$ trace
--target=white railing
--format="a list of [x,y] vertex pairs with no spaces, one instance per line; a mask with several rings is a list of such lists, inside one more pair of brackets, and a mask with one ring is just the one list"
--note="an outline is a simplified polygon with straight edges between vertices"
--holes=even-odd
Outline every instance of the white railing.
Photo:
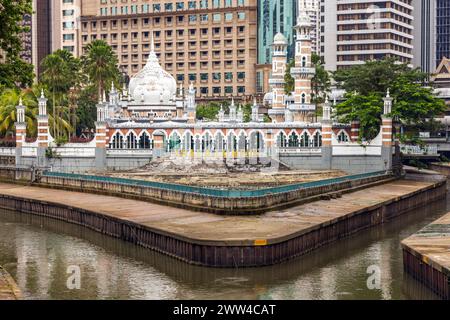
[[401,151],[403,154],[416,155],[438,155],[438,150],[437,146],[431,145],[433,146],[428,146],[420,147],[422,146],[405,145],[401,145],[400,147]]
[[0,147],[0,156],[15,156],[15,148],[13,147]]

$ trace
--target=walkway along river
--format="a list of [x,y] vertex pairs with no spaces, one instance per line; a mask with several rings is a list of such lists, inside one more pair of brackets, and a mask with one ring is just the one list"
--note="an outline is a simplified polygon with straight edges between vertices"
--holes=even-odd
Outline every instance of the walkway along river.
[[[438,297],[407,275],[403,275],[402,256],[400,241],[409,236],[450,210],[450,202],[442,200],[399,217],[383,225],[377,226],[314,251],[299,258],[278,265],[259,268],[232,269],[208,268],[189,265],[170,257],[98,233],[82,227],[43,217],[0,210],[0,262],[11,274],[18,284],[25,299],[113,299],[117,298],[172,299],[413,299],[433,299]],[[79,290],[67,289],[68,268],[72,266],[79,266],[81,270],[81,286]],[[381,271],[380,289],[369,290],[367,286],[367,268],[377,265]]]

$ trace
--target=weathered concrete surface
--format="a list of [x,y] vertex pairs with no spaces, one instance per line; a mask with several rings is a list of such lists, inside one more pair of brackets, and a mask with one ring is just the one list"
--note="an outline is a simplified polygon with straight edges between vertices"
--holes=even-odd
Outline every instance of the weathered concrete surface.
[[445,299],[450,299],[450,213],[447,214],[408,238],[401,242],[404,252],[404,264],[405,270],[417,279],[425,284]]
[[21,293],[15,282],[9,274],[0,266],[0,300],[16,300],[21,298]]
[[386,202],[397,200],[402,197],[431,186],[433,182],[405,180],[399,180],[344,195],[340,198],[318,201],[275,212],[271,212],[256,216],[223,216],[202,212],[197,212],[140,201],[115,197],[11,184],[0,183],[0,194],[15,197],[38,200],[53,203],[58,203],[98,213],[143,225],[186,241],[204,244],[221,245],[251,245],[259,241],[268,244],[278,243],[293,238],[317,228],[324,224],[330,224],[335,221],[357,214]]
[[450,163],[432,163],[429,167],[430,169],[438,172],[448,177],[449,175],[450,177]]

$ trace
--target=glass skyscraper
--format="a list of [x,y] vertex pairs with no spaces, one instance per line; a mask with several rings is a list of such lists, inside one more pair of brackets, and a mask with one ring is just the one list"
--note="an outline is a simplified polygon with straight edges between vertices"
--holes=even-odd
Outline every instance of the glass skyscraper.
[[294,41],[294,32],[293,28],[296,21],[297,5],[297,0],[258,0],[258,64],[271,64],[271,44],[272,46],[274,36],[279,32],[283,33],[289,43],[288,52],[288,59],[293,57]]
[[450,0],[436,0],[436,48],[436,67],[440,62],[443,57],[450,58]]

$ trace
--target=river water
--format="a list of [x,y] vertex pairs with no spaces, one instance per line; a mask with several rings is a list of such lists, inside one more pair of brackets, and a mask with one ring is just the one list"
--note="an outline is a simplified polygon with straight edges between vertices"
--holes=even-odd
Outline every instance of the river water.
[[[220,269],[192,266],[177,260],[83,228],[55,220],[0,209],[0,265],[10,272],[27,299],[438,299],[435,295],[403,272],[400,241],[412,234],[450,210],[450,200],[444,200],[410,212],[384,225],[369,229],[303,256],[279,265],[261,268],[236,269]],[[67,281],[75,267],[80,269],[80,289],[68,289]],[[371,289],[367,285],[369,274],[367,269],[380,271],[379,285]]]

